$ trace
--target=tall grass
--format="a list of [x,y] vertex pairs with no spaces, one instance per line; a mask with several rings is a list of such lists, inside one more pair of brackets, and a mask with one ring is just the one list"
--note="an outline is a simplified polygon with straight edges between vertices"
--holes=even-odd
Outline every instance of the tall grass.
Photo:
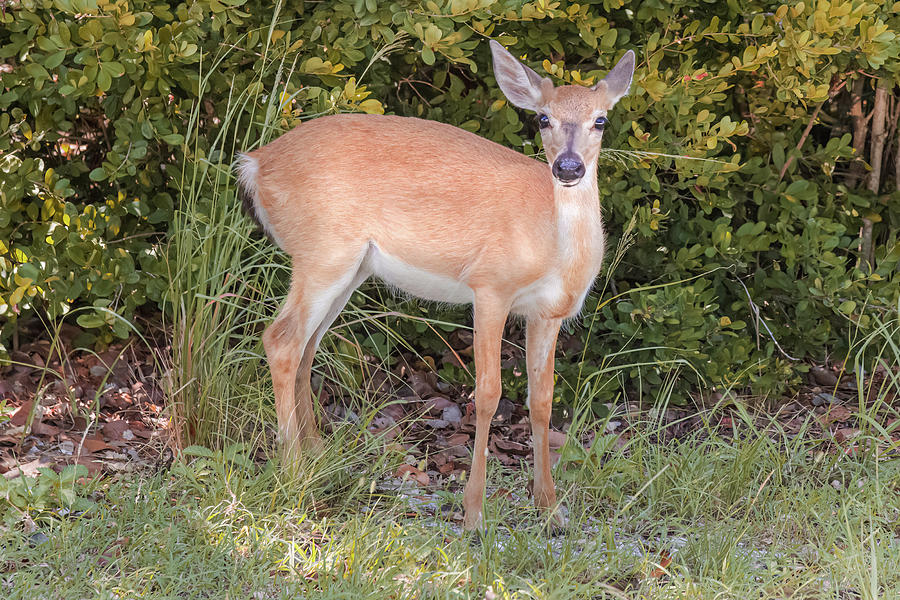
[[[173,336],[171,358],[166,381],[174,415],[179,444],[222,445],[225,440],[260,440],[264,424],[270,420],[270,411],[260,379],[259,332],[272,313],[288,279],[288,268],[267,241],[252,235],[253,225],[241,212],[240,201],[236,201],[231,166],[236,150],[243,148],[249,135],[263,140],[273,130],[266,114],[259,116],[256,107],[273,94],[271,89],[263,96],[262,80],[274,74],[262,73],[258,85],[231,95],[207,154],[199,152],[197,140],[205,135],[206,124],[200,115],[202,94],[217,63],[214,59],[201,79],[201,97],[191,115],[181,176],[181,194],[172,224],[168,257],[170,285],[166,302]],[[281,68],[275,68],[274,81],[279,79]]]

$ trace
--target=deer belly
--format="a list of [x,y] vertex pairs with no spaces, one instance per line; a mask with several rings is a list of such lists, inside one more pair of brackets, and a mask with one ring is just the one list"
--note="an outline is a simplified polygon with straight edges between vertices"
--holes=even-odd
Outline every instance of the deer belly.
[[390,286],[420,298],[437,302],[456,303],[472,303],[474,299],[474,292],[466,284],[451,277],[445,275],[433,273],[405,262],[384,252],[376,246],[371,249],[368,259],[369,267],[374,275]]

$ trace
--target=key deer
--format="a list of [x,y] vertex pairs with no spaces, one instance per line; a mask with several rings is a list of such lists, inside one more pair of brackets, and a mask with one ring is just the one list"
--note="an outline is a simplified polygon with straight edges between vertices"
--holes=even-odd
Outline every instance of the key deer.
[[501,395],[500,351],[503,328],[510,312],[526,319],[528,395],[534,452],[534,499],[537,506],[554,510],[557,498],[550,468],[548,429],[552,403],[555,343],[562,321],[576,315],[601,268],[605,243],[598,197],[597,161],[608,113],[629,88],[634,70],[635,54],[629,50],[604,80],[591,87],[557,86],[518,61],[497,42],[491,41],[495,78],[511,104],[536,113],[548,162],[544,163],[458,128],[437,122],[394,116],[342,114],[317,118],[303,124],[265,146],[237,158],[236,169],[239,188],[247,208],[267,234],[293,259],[291,287],[280,313],[262,335],[273,382],[280,444],[286,462],[321,444],[311,398],[310,371],[318,344],[355,289],[372,275],[410,294],[433,301],[474,304],[476,433],[471,471],[464,491],[465,527],[473,530],[481,525],[489,428]]

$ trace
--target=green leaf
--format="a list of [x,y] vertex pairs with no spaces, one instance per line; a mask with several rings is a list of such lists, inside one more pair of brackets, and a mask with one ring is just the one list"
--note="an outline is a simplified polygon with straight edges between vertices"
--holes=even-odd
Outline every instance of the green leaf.
[[67,53],[66,50],[61,50],[53,54],[52,54],[45,59],[43,65],[48,69],[54,69],[60,65],[65,58]]
[[215,452],[208,448],[202,446],[196,445],[192,445],[187,447],[182,450],[182,454],[189,456],[195,456],[202,457],[211,458],[215,457]]
[[26,263],[19,265],[17,271],[20,276],[29,279],[33,282],[37,282],[40,277],[40,272],[38,268],[33,264],[29,263]]
[[423,62],[427,65],[433,65],[435,62],[435,56],[432,50],[428,46],[424,46],[421,51],[421,55]]
[[838,309],[842,313],[846,315],[852,314],[856,308],[857,305],[855,301],[849,300],[845,300],[847,301],[842,302]]
[[101,91],[105,92],[109,90],[112,84],[112,76],[106,71],[101,69],[97,74],[97,86]]
[[84,313],[77,316],[76,322],[83,327],[87,329],[92,329],[101,327],[105,325],[105,320],[95,313]]
[[442,39],[443,33],[439,28],[434,25],[429,25],[424,33],[424,41],[427,46],[432,46]]
[[162,136],[162,140],[167,144],[174,146],[180,145],[184,143],[184,137],[180,134],[175,133]]
[[35,62],[30,62],[25,67],[25,72],[30,76],[36,80],[41,81],[50,78],[50,74],[43,65]]

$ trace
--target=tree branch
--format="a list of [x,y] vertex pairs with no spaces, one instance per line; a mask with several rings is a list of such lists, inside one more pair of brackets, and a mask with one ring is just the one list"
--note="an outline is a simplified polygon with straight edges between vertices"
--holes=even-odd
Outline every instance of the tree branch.
[[853,136],[852,143],[855,158],[851,164],[850,169],[844,181],[849,188],[855,188],[864,171],[864,165],[860,162],[865,150],[865,144],[868,134],[868,118],[864,115],[862,97],[865,87],[865,81],[864,77],[858,77],[853,83],[851,94],[850,116],[852,121]]
[[[818,104],[813,113],[808,123],[795,148],[795,150],[799,152],[809,135],[822,108],[826,102],[834,98],[837,94],[845,85],[846,81],[842,80],[837,84],[833,86],[829,93],[827,98]],[[790,155],[786,160],[780,171],[778,181],[782,180],[786,172],[794,160],[794,156]]]
[[[887,79],[880,79],[877,84],[876,89],[873,113],[869,161],[872,169],[866,181],[866,185],[869,191],[877,195],[880,189],[883,153],[886,135],[885,124],[887,113],[888,83]],[[871,272],[874,267],[873,221],[864,216],[860,244],[860,253],[861,267],[867,272]]]

